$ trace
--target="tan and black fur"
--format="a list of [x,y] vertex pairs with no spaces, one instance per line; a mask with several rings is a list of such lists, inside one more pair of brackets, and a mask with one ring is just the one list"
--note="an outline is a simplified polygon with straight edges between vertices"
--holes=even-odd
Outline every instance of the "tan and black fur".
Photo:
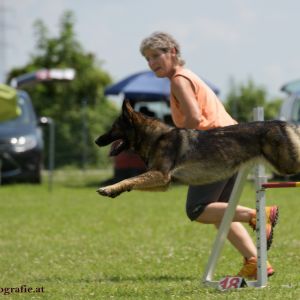
[[115,156],[124,150],[132,149],[143,159],[147,166],[148,171],[138,176],[130,178],[109,186],[99,188],[98,193],[105,196],[115,197],[125,191],[138,190],[166,190],[171,181],[175,180],[190,185],[200,185],[215,182],[229,177],[238,171],[243,164],[250,163],[256,160],[262,159],[274,168],[280,174],[288,175],[300,172],[300,127],[281,121],[263,121],[246,123],[203,131],[176,128],[167,125],[157,119],[151,118],[133,110],[128,101],[124,101],[122,113],[114,123],[109,131],[95,140],[97,146],[105,146],[115,142],[110,154]]

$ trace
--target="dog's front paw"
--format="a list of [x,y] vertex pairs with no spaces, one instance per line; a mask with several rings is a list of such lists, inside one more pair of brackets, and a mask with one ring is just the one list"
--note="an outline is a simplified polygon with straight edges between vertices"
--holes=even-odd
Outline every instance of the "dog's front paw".
[[103,188],[99,188],[97,191],[100,195],[109,197],[114,198],[122,193],[120,192],[122,191],[118,191],[115,189],[113,189],[109,187],[101,187]]

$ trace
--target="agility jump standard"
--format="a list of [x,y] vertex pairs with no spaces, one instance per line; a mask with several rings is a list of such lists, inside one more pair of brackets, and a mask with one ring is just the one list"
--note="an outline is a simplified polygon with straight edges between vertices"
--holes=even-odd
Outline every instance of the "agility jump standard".
[[[271,182],[267,183],[267,179],[265,175],[265,169],[263,165],[257,165],[255,169],[256,202],[256,236],[257,258],[257,277],[256,281],[245,281],[241,278],[235,277],[228,277],[226,284],[231,280],[231,284],[227,285],[227,288],[240,288],[244,283],[245,285],[259,288],[266,287],[268,279],[267,274],[267,264],[266,225],[265,207],[266,199],[265,193],[266,189],[275,188],[285,188],[300,187],[300,182]],[[229,200],[228,206],[225,212],[216,237],[202,281],[205,285],[217,288],[222,288],[221,281],[214,281],[213,276],[217,261],[219,257],[229,231],[244,184],[250,171],[251,167],[246,165],[241,168],[239,172]],[[256,108],[254,111],[254,120],[264,120],[263,113],[263,108]]]
[[[256,232],[258,260],[257,261],[257,280],[244,282],[247,286],[258,287],[262,288],[266,286],[268,281],[267,274],[267,268],[266,263],[267,259],[266,238],[265,205],[266,196],[265,195],[266,189],[283,188],[300,188],[300,182],[266,182],[261,184],[260,188],[256,192],[257,227]],[[213,273],[222,247],[227,237],[230,225],[231,224],[241,191],[241,188],[248,173],[249,169],[246,168],[241,170],[238,176],[237,184],[240,188],[236,187],[233,191],[228,207],[225,213],[219,230],[213,248],[203,279],[204,284],[212,287],[219,288],[220,286],[220,281],[213,281]],[[238,277],[230,277],[233,281],[234,285],[230,286],[234,288],[239,288],[242,283],[243,285],[242,279],[238,280]]]

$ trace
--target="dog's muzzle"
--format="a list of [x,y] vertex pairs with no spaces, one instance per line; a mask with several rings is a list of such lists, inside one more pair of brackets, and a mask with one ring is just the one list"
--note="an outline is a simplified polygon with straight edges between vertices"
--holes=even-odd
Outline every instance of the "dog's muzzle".
[[98,137],[95,141],[95,143],[100,147],[106,146],[112,143],[112,146],[109,155],[111,156],[115,156],[117,155],[128,148],[128,142],[118,136],[113,136],[110,132]]
[[112,132],[109,132],[105,134],[98,137],[95,141],[95,142],[99,147],[106,146],[110,144],[116,140],[120,138],[121,137],[117,137],[112,134],[110,133]]

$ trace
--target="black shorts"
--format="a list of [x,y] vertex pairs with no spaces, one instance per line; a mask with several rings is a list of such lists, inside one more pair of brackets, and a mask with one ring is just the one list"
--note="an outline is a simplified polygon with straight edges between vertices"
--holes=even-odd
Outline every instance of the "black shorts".
[[216,182],[211,184],[193,186],[189,186],[187,197],[186,206],[186,211],[187,215],[190,219],[192,221],[196,220],[204,210],[207,205],[213,202],[228,202],[230,198],[231,192],[232,192],[237,175],[235,175],[230,178],[225,180]]

